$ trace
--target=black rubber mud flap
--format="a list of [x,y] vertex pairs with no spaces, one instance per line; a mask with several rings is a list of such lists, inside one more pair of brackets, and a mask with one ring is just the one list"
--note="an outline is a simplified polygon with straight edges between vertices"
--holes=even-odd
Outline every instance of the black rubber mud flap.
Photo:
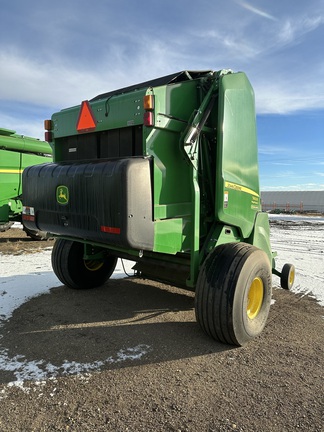
[[58,235],[129,248],[148,250],[153,250],[154,234],[151,175],[151,159],[140,157],[127,158],[73,163],[56,163],[33,166],[26,169],[23,174],[23,205],[28,207],[29,214],[25,216],[24,225],[31,230],[39,230]]

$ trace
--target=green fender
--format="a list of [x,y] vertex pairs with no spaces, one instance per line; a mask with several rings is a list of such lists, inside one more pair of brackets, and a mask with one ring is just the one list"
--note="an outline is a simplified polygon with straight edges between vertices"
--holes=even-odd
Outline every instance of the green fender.
[[274,258],[275,254],[272,253],[270,241],[270,228],[268,214],[263,212],[256,213],[256,215],[254,227],[248,241],[250,243],[267,253],[270,263],[274,269]]

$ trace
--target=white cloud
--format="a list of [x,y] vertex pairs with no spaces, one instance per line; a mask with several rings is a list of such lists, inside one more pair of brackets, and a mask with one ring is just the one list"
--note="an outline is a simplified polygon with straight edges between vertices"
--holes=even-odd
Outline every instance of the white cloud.
[[269,162],[273,165],[282,166],[292,166],[295,164],[291,163],[277,162]]
[[278,33],[278,38],[281,43],[286,44],[296,44],[300,43],[302,38],[310,32],[316,30],[319,26],[324,24],[324,16],[313,16],[304,15],[294,18],[290,18],[283,20],[280,31]]
[[272,113],[281,114],[285,114],[292,113],[304,110],[320,109],[324,108],[324,73],[322,79],[317,75],[315,86],[314,81],[309,79],[309,73],[307,69],[298,72],[290,71],[274,71],[271,81],[269,76],[257,76],[255,80],[251,79],[254,85],[257,110],[259,114],[268,114]]
[[302,184],[290,185],[292,184],[276,186],[270,185],[272,186],[267,186],[267,185],[262,187],[262,191],[320,191],[324,190],[324,184],[312,183],[304,183],[306,184]]
[[0,88],[2,99],[24,102],[46,106],[59,106],[63,103],[72,104],[78,102],[78,97],[81,93],[86,94],[85,87],[89,92],[97,83],[99,79],[87,71],[87,69],[81,70],[72,66],[62,64],[58,58],[56,63],[48,64],[43,64],[38,60],[34,60],[22,55],[21,53],[15,54],[2,49],[0,53],[0,60],[1,64],[6,64],[6,68],[2,68],[0,72]]
[[[41,3],[33,15],[28,9],[27,38],[38,37],[30,44],[22,38],[13,37],[10,43],[3,39],[0,48],[0,93],[2,102],[26,103],[32,107],[40,107],[38,114],[42,118],[41,110],[51,113],[55,110],[77,104],[82,100],[91,98],[100,93],[185,69],[216,69],[229,68],[246,71],[255,90],[257,112],[264,114],[275,113],[284,114],[307,110],[324,108],[324,62],[317,53],[321,46],[312,45],[311,50],[305,44],[312,35],[319,43],[322,33],[323,15],[315,13],[316,8],[303,7],[280,10],[270,3],[267,10],[261,7],[255,7],[252,2],[236,1],[241,7],[228,3],[220,10],[214,5],[208,11],[195,9],[181,13],[176,7],[176,16],[182,21],[176,25],[172,25],[173,16],[165,23],[158,15],[155,27],[148,17],[144,19],[138,10],[141,25],[137,27],[131,21],[127,29],[119,23],[121,16],[134,13],[136,8],[131,5],[129,11],[122,11],[120,6],[109,7],[100,0],[97,9],[83,5],[70,21],[69,15],[75,8],[72,2],[67,5],[63,15],[61,8],[52,5],[50,12]],[[85,27],[83,14],[93,12]],[[199,13],[199,21],[195,20],[194,13]],[[16,114],[10,113],[7,118],[14,118]],[[6,120],[3,110],[0,118]],[[106,10],[109,20],[103,17]],[[22,20],[15,24],[21,26]],[[171,3],[167,2],[167,7],[171,7]]]
[[276,18],[275,17],[265,11],[260,9],[253,6],[249,3],[238,0],[237,0],[237,4],[238,4],[247,10],[248,10],[256,14],[257,15],[270,20],[274,20],[275,22]]
[[0,110],[0,127],[13,130],[19,134],[23,135],[28,136],[42,140],[44,140],[44,126],[43,126],[45,118],[50,117],[51,114],[45,115],[41,118],[35,119],[31,121],[28,117],[14,115],[10,116],[3,114]]
[[5,68],[0,68],[0,92],[2,100],[21,102],[26,102],[43,106],[62,108],[80,103],[80,101],[94,97],[98,94],[143,81],[176,71],[172,65],[177,63],[175,54],[170,51],[165,43],[151,40],[149,54],[144,49],[146,41],[142,41],[143,45],[140,45],[133,59],[129,59],[123,46],[110,47],[94,65],[90,62],[86,64],[79,60],[68,61],[63,57],[49,57],[43,62],[24,54],[17,49],[11,50],[0,46],[0,64],[6,64]]
[[278,143],[277,145],[260,145],[258,149],[259,153],[260,154],[269,155],[273,155],[280,156],[286,153],[286,154],[291,150],[287,147],[285,147],[281,145],[279,147]]

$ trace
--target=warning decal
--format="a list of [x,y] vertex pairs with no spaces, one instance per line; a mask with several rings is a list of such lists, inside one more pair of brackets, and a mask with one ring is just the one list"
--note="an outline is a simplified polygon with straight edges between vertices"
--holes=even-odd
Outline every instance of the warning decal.
[[228,191],[224,191],[224,208],[227,208],[228,206]]
[[91,107],[88,101],[83,101],[81,105],[80,111],[78,119],[76,126],[76,130],[79,132],[83,133],[88,132],[95,130],[96,126],[96,120],[93,113],[91,109]]

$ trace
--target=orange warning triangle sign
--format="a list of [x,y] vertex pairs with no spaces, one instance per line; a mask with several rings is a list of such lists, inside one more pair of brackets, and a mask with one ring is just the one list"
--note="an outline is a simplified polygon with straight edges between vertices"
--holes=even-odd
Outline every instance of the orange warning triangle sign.
[[80,109],[79,116],[77,121],[76,128],[78,132],[88,132],[93,131],[96,127],[96,120],[93,113],[91,109],[91,107],[88,101],[83,101]]

